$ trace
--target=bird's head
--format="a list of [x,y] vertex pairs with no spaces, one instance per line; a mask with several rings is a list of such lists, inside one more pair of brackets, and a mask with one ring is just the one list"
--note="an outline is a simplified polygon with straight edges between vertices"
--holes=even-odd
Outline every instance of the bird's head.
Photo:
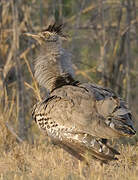
[[33,38],[41,45],[46,43],[49,42],[55,42],[59,40],[60,39],[66,40],[66,36],[62,33],[62,25],[58,25],[54,24],[55,25],[49,25],[48,28],[47,28],[44,30],[40,32],[35,34],[33,33],[24,33],[24,34]]

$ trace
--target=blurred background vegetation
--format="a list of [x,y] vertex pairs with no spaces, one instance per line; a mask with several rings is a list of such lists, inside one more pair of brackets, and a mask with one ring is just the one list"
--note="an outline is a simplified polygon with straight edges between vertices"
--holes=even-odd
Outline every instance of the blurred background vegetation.
[[[68,42],[63,45],[72,53],[72,59],[77,79],[87,82],[88,81],[107,87],[111,88],[128,102],[128,104],[133,113],[136,120],[136,125],[138,128],[138,39],[138,0],[28,0],[1,0],[0,3],[0,151],[5,159],[0,160],[10,165],[10,161],[5,161],[9,158],[16,162],[15,169],[21,171],[30,171],[24,167],[29,166],[24,159],[27,159],[30,154],[34,152],[40,154],[42,163],[43,161],[43,151],[49,152],[43,145],[48,146],[44,136],[40,133],[31,116],[31,109],[36,101],[46,96],[44,89],[39,89],[38,85],[33,76],[33,62],[39,49],[35,41],[24,36],[23,32],[36,32],[45,28],[49,21],[51,19],[64,24],[64,30],[70,37]],[[129,142],[136,147],[137,141],[137,136]],[[133,147],[127,147],[126,152],[132,151],[138,153]],[[96,180],[98,177],[103,178],[103,170],[95,176]],[[72,174],[67,179],[75,179],[76,175]],[[28,147],[27,153],[22,159],[23,153],[22,149],[25,151]],[[14,177],[15,173],[11,173],[8,178]],[[52,176],[43,174],[44,179]],[[136,166],[137,170],[137,174],[133,173],[136,178],[138,174],[138,166]],[[8,177],[3,172],[2,178]],[[3,170],[0,163],[0,173]],[[23,178],[27,179],[27,176],[23,174]],[[33,172],[36,173],[36,166]],[[125,178],[123,175],[118,178]],[[62,152],[60,158],[65,153]],[[38,172],[37,177],[41,177]],[[9,153],[8,156],[3,153]],[[58,153],[60,150],[55,149]],[[33,158],[29,161],[33,162]],[[71,167],[68,163],[68,168]],[[91,178],[91,173],[88,174]],[[18,180],[18,173],[16,175]],[[34,177],[33,174],[30,179]],[[133,159],[138,159],[138,157]],[[54,160],[54,165],[56,164]]]

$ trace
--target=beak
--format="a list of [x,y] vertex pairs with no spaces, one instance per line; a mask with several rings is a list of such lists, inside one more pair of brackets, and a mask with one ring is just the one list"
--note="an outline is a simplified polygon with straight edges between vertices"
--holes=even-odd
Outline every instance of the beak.
[[41,45],[40,36],[36,34],[30,33],[22,33],[25,35],[33,38],[34,39]]
[[62,38],[60,39],[67,41],[65,40],[70,41],[71,39],[72,38],[68,35],[63,35],[59,37]]

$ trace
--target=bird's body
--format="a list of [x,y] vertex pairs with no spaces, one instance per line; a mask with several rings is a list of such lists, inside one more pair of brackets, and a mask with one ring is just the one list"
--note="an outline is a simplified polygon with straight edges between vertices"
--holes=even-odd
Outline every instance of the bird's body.
[[[115,155],[120,154],[107,144],[107,139],[111,139],[116,138],[123,136],[127,136],[129,137],[135,134],[131,113],[128,109],[124,101],[118,97],[112,90],[108,89],[89,83],[81,83],[74,80],[73,73],[69,57],[66,52],[62,47],[58,38],[64,36],[61,32],[61,26],[54,26],[49,26],[47,30],[42,33],[43,41],[40,37],[39,41],[42,47],[41,54],[37,58],[35,66],[35,76],[40,84],[44,86],[49,89],[50,93],[48,98],[36,104],[33,109],[33,117],[41,130],[42,130],[55,141],[71,150],[72,152],[77,154],[81,157],[85,156],[85,153],[89,153],[93,158],[100,160],[103,162],[116,159]],[[48,40],[44,38],[50,30],[50,34]],[[35,38],[36,40],[40,35]],[[53,33],[55,37],[53,39]],[[50,36],[52,38],[50,41]]]

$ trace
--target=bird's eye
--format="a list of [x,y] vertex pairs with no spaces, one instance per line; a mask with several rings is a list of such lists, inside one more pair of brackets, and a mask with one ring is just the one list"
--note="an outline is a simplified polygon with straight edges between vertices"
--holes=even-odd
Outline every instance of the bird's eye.
[[50,38],[50,34],[49,33],[45,33],[43,34],[44,38],[49,39]]
[[50,37],[50,35],[49,34],[45,34],[46,39],[49,39]]

